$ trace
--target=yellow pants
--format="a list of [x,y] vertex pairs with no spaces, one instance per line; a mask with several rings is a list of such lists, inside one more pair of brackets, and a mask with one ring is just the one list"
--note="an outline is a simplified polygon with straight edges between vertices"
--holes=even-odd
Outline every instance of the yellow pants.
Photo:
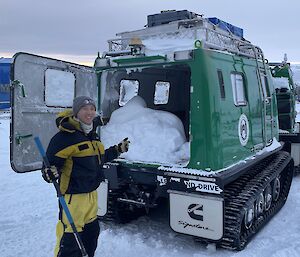
[[[97,242],[100,230],[99,225],[97,219],[98,201],[97,190],[89,193],[77,194],[65,194],[64,198],[66,202],[73,219],[76,228],[90,257],[94,256],[94,252],[97,246]],[[60,218],[57,224],[56,229],[56,234],[57,240],[55,250],[55,257],[72,257],[81,256],[80,251],[73,234],[73,231],[64,211],[60,205]]]

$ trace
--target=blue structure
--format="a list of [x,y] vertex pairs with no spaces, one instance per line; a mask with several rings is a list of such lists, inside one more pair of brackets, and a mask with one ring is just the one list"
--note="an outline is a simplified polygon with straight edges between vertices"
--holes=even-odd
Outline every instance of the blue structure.
[[0,58],[0,110],[10,108],[10,67],[12,62],[12,58]]
[[232,34],[242,38],[243,36],[243,29],[226,22],[219,19],[215,17],[210,17],[212,18],[208,18],[209,21],[217,26],[222,29],[226,31],[230,31]]

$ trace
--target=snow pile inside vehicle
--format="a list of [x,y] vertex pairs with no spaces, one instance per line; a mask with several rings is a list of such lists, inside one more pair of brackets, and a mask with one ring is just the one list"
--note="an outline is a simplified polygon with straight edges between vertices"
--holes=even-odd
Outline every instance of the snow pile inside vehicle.
[[139,96],[135,96],[124,106],[114,111],[111,116],[109,123],[101,128],[101,139],[105,146],[106,147],[116,144],[126,137],[128,137],[130,141],[130,147],[128,152],[121,155],[121,157],[130,161],[148,163],[157,163],[175,165],[186,165],[189,159],[189,142],[186,141],[183,125],[180,119],[174,114],[164,111],[147,108],[145,101]]

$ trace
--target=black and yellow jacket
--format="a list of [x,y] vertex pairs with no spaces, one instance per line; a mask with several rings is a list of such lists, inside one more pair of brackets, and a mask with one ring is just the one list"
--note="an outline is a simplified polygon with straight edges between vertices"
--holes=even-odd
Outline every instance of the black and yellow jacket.
[[97,189],[102,179],[102,164],[118,157],[118,152],[115,146],[110,147],[109,149],[105,150],[103,144],[100,142],[99,137],[96,132],[96,124],[93,129],[87,136],[82,130],[79,122],[74,119],[71,111],[65,111],[58,116],[56,123],[60,131],[51,139],[46,154],[51,165],[55,165],[61,174],[59,182],[62,194],[74,194],[91,192]]

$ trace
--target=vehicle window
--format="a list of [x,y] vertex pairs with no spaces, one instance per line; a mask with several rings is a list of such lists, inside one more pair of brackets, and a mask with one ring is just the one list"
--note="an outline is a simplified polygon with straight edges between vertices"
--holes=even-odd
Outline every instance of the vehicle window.
[[270,97],[270,93],[269,86],[267,78],[264,74],[260,74],[261,78],[262,85],[262,89],[263,91],[264,97]]
[[71,72],[59,70],[51,69],[47,69],[45,73],[45,102],[47,106],[60,107],[71,107],[72,105],[75,94],[75,75]]
[[237,106],[243,106],[247,104],[245,95],[244,80],[242,74],[238,73],[232,73],[231,76],[231,80],[233,92],[234,104]]
[[124,106],[127,102],[135,96],[138,95],[139,85],[139,81],[137,80],[132,80],[122,79],[120,82],[120,89],[119,104],[120,106]]
[[221,99],[225,99],[225,89],[223,75],[221,70],[217,70],[218,77],[220,90]]
[[166,104],[168,103],[169,95],[170,86],[170,82],[158,81],[157,81],[155,85],[154,103],[156,105],[162,104]]

